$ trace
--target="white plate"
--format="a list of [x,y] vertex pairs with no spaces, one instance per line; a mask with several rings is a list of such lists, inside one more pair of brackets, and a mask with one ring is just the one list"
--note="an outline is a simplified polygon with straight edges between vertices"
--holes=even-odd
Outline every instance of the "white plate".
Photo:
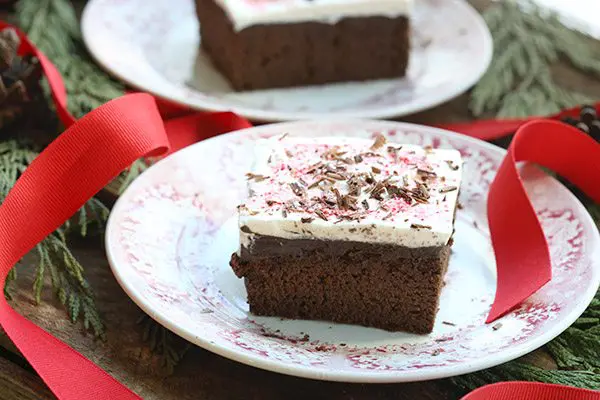
[[[544,228],[551,249],[553,280],[517,309],[493,324],[484,323],[495,292],[495,267],[485,213],[486,193],[505,152],[495,146],[460,135],[428,127],[388,122],[362,121],[315,121],[263,126],[217,137],[195,144],[157,163],[132,184],[115,205],[108,224],[106,241],[108,257],[114,273],[123,288],[142,309],[162,324],[191,342],[223,356],[257,367],[288,374],[324,380],[363,382],[399,382],[441,378],[475,371],[508,361],[542,346],[564,330],[584,311],[596,292],[600,278],[600,239],[596,226],[585,209],[566,188],[534,167],[524,167],[524,181]],[[238,247],[236,208],[245,192],[245,175],[251,164],[249,148],[257,138],[283,132],[313,136],[336,135],[371,137],[376,132],[383,132],[391,141],[460,149],[466,161],[461,199],[464,208],[458,212],[454,247],[434,331],[429,335],[415,335],[333,323],[258,317],[249,315],[244,285],[234,274],[228,264],[231,255]]]
[[178,103],[205,110],[230,110],[250,119],[268,121],[278,121],[347,116],[358,118],[388,118],[409,114],[437,105],[462,93],[478,81],[489,65],[492,54],[492,40],[486,24],[475,10],[463,0],[418,0],[414,17],[413,49],[407,79],[386,80],[238,93],[232,91],[224,78],[217,73],[204,53],[198,54],[199,40],[193,0],[148,1],[144,0],[89,0],[82,18],[82,31],[86,45],[98,62],[114,75],[133,86]]

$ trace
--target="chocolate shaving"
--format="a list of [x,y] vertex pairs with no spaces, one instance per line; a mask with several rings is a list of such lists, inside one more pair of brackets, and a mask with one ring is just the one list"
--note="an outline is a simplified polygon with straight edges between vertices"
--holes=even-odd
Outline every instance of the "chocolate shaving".
[[285,132],[287,133],[282,134],[279,138],[278,140],[280,141],[287,137],[289,134],[290,133]]
[[332,207],[336,205],[337,203],[336,199],[332,198],[330,194],[326,193],[325,193],[322,198],[322,202],[326,205],[330,207]]
[[417,182],[416,183],[416,188],[411,190],[411,194],[413,199],[418,202],[421,203],[427,203],[430,196],[429,192],[426,186],[421,183]]
[[301,220],[302,223],[310,223],[315,220],[313,219],[315,218],[309,217],[302,217]]
[[337,188],[333,188],[332,190],[336,197],[336,200],[338,208],[343,209],[343,200],[341,195],[338,189]]
[[413,199],[411,196],[409,191],[408,191],[404,188],[399,187],[395,185],[388,185],[386,189],[391,198],[401,198],[407,202],[409,204],[411,204]]
[[433,151],[433,147],[430,145],[426,146],[424,148],[425,153],[431,153]]
[[375,138],[375,140],[371,147],[369,148],[372,150],[377,150],[384,146],[385,145],[387,141],[385,137],[380,133],[378,133]]
[[359,154],[354,156],[354,161],[357,163],[361,163],[363,161],[363,157]]
[[328,221],[328,219],[326,215],[324,214],[322,210],[318,209],[317,209],[313,212],[322,219],[326,221]]
[[299,179],[298,177],[298,182],[304,187],[308,186],[308,185],[305,180],[301,177]]
[[276,201],[272,200],[266,200],[266,204],[269,206],[272,206],[277,203]]
[[349,195],[346,195],[342,197],[343,210],[344,209],[349,209],[355,211],[357,210],[356,204],[357,206],[358,199]]
[[308,186],[308,189],[311,189],[317,186],[326,179],[320,175],[314,182]]
[[322,167],[324,165],[322,161],[320,161],[310,166],[309,167],[307,171],[307,173],[311,173]]
[[365,152],[361,153],[361,156],[374,157],[385,157],[381,154],[370,151],[367,152]]
[[417,183],[417,185],[416,190],[421,194],[424,199],[426,199],[430,198],[430,195],[426,184],[421,183]]
[[446,160],[445,162],[447,163],[451,170],[455,171],[459,169],[460,167],[457,165],[451,160]]
[[285,149],[285,153],[288,158],[293,158],[293,154],[287,149]]
[[294,182],[289,184],[294,194],[300,197],[302,197],[305,193],[305,191],[298,183]]
[[382,220],[386,220],[392,217],[393,215],[392,211],[391,213],[390,211],[387,215],[382,218]]
[[428,177],[435,177],[438,175],[433,171],[427,170],[425,169],[417,168],[417,174],[422,175],[424,175]]
[[348,193],[349,195],[356,196],[360,196],[364,183],[361,178],[357,175],[353,175],[347,182],[348,188],[349,188]]
[[432,229],[432,227],[427,225],[423,225],[414,223],[409,226],[413,229]]
[[246,176],[248,180],[255,180],[256,182],[260,182],[264,180],[269,178],[268,176],[257,174],[251,173],[247,173]]
[[370,169],[372,169],[373,173],[377,174],[381,173],[381,169],[378,168],[374,166]]
[[407,175],[403,175],[402,179],[403,181],[403,185],[404,187],[408,187],[409,186],[409,182],[408,177]]
[[456,324],[448,321],[442,321],[442,324],[450,326],[456,326]]
[[283,218],[287,218],[288,214],[288,212],[286,208],[287,207],[285,207],[281,209]]
[[334,146],[334,147],[326,151],[321,154],[321,158],[328,160],[333,160],[339,157],[344,154],[346,153],[344,152],[339,152],[339,146]]
[[502,323],[498,323],[493,326],[492,327],[493,330],[496,331],[502,327]]
[[369,204],[367,200],[365,198],[362,202],[362,204],[365,209],[365,210],[369,210]]
[[439,192],[442,193],[446,193],[457,190],[457,187],[455,186],[447,186],[445,187],[440,189]]
[[383,200],[382,195],[383,191],[385,190],[385,186],[383,182],[379,182],[375,184],[371,190],[371,192],[370,197],[380,201]]
[[326,171],[326,176],[332,178],[336,180],[346,180],[347,178],[339,173],[340,172],[336,172],[328,171],[327,173]]

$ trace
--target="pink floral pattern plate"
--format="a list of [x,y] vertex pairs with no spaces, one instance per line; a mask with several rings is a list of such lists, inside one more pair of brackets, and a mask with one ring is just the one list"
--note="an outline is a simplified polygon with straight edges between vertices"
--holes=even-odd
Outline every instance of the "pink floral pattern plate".
[[[523,166],[524,180],[549,242],[553,266],[553,280],[514,311],[491,325],[484,322],[494,296],[495,284],[495,266],[485,214],[486,193],[504,154],[502,149],[464,136],[429,127],[389,122],[332,120],[266,125],[213,138],[189,147],[157,163],[132,184],[115,205],[108,224],[106,240],[108,257],[115,275],[124,289],[142,309],[166,327],[193,343],[226,357],[257,367],[288,374],[324,380],[364,382],[399,382],[440,378],[470,372],[500,364],[538,348],[562,332],[584,311],[598,288],[600,277],[600,238],[596,227],[585,209],[565,187],[533,166]],[[415,335],[326,322],[257,317],[249,314],[243,282],[236,277],[228,265],[230,256],[238,247],[236,207],[244,196],[247,172],[252,162],[249,149],[256,139],[286,132],[292,135],[318,136],[335,135],[370,137],[382,132],[390,141],[459,149],[466,162],[461,197],[462,209],[458,212],[454,247],[434,331],[429,335]]]
[[462,93],[478,81],[490,64],[492,53],[492,39],[485,23],[476,11],[464,0],[418,0],[413,17],[413,46],[407,78],[354,83],[348,83],[288,89],[245,92],[234,92],[203,52],[199,52],[199,29],[192,0],[149,1],[145,0],[89,0],[82,18],[82,31],[85,42],[91,53],[104,68],[128,84],[161,97],[202,110],[229,110],[252,120],[281,121],[346,116],[357,118],[389,118],[409,114],[438,105]]

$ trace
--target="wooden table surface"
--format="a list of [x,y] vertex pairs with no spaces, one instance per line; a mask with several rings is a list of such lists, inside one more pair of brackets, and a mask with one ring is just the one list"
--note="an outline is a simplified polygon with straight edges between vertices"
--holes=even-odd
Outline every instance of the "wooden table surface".
[[[76,349],[146,399],[262,399],[266,400],[285,399],[377,399],[416,400],[423,399],[450,400],[458,397],[455,389],[445,380],[406,384],[386,384],[378,385],[331,383],[290,377],[260,370],[231,361],[193,346],[171,376],[166,374],[160,364],[160,358],[150,350],[148,344],[142,341],[142,328],[136,322],[142,313],[117,284],[109,268],[100,237],[73,241],[74,253],[86,269],[86,275],[97,295],[97,304],[107,326],[107,340],[99,341],[85,333],[81,325],[72,325],[66,317],[64,309],[53,300],[49,289],[45,294],[43,304],[36,306],[32,295],[33,273],[36,263],[34,255],[26,257],[19,267],[19,277],[15,284],[15,296],[11,302],[17,311]],[[53,396],[5,336],[0,334],[0,399],[53,399]],[[465,121],[472,119],[468,112],[468,97],[465,95],[434,109],[403,119],[407,121],[426,124]],[[600,100],[600,82],[593,82],[564,66],[557,66],[554,74],[571,89],[579,90]],[[525,357],[526,361],[547,368],[553,368],[554,364],[541,349]],[[489,4],[489,0],[471,0],[480,11]]]

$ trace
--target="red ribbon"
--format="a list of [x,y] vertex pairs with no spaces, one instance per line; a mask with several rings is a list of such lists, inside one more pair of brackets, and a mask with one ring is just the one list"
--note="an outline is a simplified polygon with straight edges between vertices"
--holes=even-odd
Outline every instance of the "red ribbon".
[[[131,94],[109,102],[76,121],[66,108],[66,92],[60,74],[44,55],[32,45],[24,35],[20,34],[22,41],[20,52],[34,54],[39,58],[51,88],[58,115],[68,129],[46,148],[18,180],[0,208],[0,284],[4,284],[8,272],[19,259],[78,210],[86,201],[135,160],[144,156],[165,154],[171,144],[171,151],[210,136],[251,126],[247,121],[231,113],[194,113],[163,121],[154,98],[145,94]],[[550,263],[547,246],[539,223],[525,192],[515,163],[519,161],[533,161],[555,170],[571,180],[595,200],[600,202],[600,187],[593,184],[600,172],[600,146],[580,131],[555,122],[540,121],[527,124],[519,129],[491,187],[488,202],[490,228],[498,266],[498,290],[488,321],[499,317],[518,304],[550,279]],[[138,399],[136,395],[78,353],[14,311],[2,296],[0,300],[0,323],[8,335],[59,399]],[[488,399],[501,398],[506,388],[489,387],[471,395],[469,399]],[[528,385],[513,384],[514,394],[531,393]],[[544,386],[535,393],[556,393],[556,387]],[[0,22],[0,29],[10,26]]]
[[596,400],[600,399],[600,393],[595,391],[551,384],[545,384],[534,382],[502,382],[485,386],[477,389],[466,396],[461,400]]

